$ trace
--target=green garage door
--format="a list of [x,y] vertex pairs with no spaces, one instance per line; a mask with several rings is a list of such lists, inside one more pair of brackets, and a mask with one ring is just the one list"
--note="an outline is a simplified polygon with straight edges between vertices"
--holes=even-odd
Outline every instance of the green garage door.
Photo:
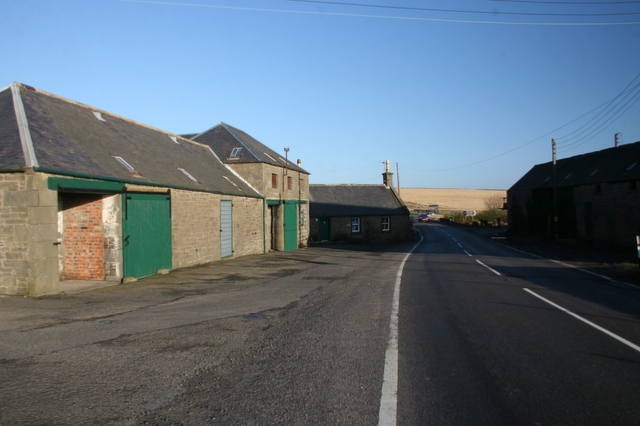
[[172,253],[170,203],[170,194],[148,194],[126,193],[124,203],[123,238],[124,277],[139,278],[155,274],[160,269],[172,269]]
[[298,204],[284,204],[284,251],[294,250],[298,248],[297,239],[297,214]]

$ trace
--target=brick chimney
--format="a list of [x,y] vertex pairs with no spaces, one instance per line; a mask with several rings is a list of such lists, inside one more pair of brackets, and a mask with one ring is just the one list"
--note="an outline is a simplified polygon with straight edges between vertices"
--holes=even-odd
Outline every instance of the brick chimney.
[[383,184],[387,187],[393,187],[393,173],[390,172],[390,161],[386,159],[385,165],[385,169],[386,171],[382,174],[383,178]]

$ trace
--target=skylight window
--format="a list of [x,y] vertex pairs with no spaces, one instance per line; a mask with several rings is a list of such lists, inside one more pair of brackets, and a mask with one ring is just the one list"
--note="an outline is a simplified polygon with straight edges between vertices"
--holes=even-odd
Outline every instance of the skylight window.
[[134,174],[138,174],[138,173],[133,166],[132,166],[125,160],[122,157],[118,156],[111,156],[119,163],[130,173]]
[[633,168],[639,163],[635,162],[629,166],[626,170],[627,171],[629,171],[633,169]]
[[235,147],[237,148],[233,148],[232,153],[231,151],[230,157],[239,157],[241,153],[243,148],[239,147]]
[[177,137],[173,136],[169,136],[172,141],[177,144],[180,145],[180,142],[178,141]]
[[94,115],[97,119],[101,121],[106,122],[106,121],[102,116],[100,112],[92,111]]
[[223,176],[223,178],[233,185],[233,186],[242,191],[242,189],[234,182],[226,176]]
[[195,178],[188,172],[184,169],[183,168],[179,168],[177,169],[181,172],[188,178],[192,181],[196,183],[199,183],[197,179]]

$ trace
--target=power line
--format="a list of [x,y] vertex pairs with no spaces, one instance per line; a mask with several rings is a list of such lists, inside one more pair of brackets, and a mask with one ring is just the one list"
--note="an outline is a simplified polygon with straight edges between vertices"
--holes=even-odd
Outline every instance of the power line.
[[[609,105],[620,97],[622,94],[632,92],[640,86],[640,83],[629,90],[628,89],[640,76],[639,72],[625,88],[622,92],[617,95],[613,98],[575,119],[541,136],[501,153],[488,158],[464,165],[449,168],[439,169],[418,169],[405,166],[405,169],[409,169],[417,171],[428,172],[439,172],[457,170],[473,166],[487,162],[511,153],[540,140],[547,138],[553,134],[603,108]],[[640,91],[637,91],[632,98],[616,111],[617,116],[612,121],[606,124],[611,124],[619,118],[640,99]],[[592,139],[603,130],[591,136]],[[623,107],[625,109],[620,114]],[[578,148],[576,146],[570,149]],[[583,127],[582,125],[579,129]]]
[[[561,147],[564,151],[576,148],[569,148],[577,144],[581,145],[586,142],[584,137],[577,141],[566,143],[579,137],[591,129],[603,120],[605,121],[590,133],[589,140],[600,132],[595,133],[598,129],[617,120],[616,114],[632,101],[630,107],[635,103],[634,99],[640,94],[639,90],[621,107],[616,111],[611,116],[607,118],[611,113],[617,107],[635,91],[640,87],[640,83],[634,84],[636,80],[640,77],[640,72],[632,80],[618,95],[597,109],[601,109],[599,113],[589,121],[572,132],[556,139],[565,145]],[[626,107],[621,115],[629,109]]]
[[508,25],[547,26],[607,26],[630,25],[640,25],[640,21],[614,22],[524,22],[492,21],[451,19],[401,16],[375,15],[333,12],[305,11],[285,9],[274,9],[230,6],[199,4],[154,0],[105,0],[110,1],[129,3],[158,5],[218,9],[261,12],[284,13],[306,15],[334,16],[383,19],[433,22],[475,24]]
[[554,1],[545,1],[523,0],[486,0],[489,1],[496,2],[519,3],[537,4],[556,5],[601,5],[624,4],[640,4],[640,1],[600,1],[588,2],[578,1],[574,2]]
[[617,16],[640,15],[640,12],[595,13],[543,13],[521,12],[504,12],[469,10],[446,9],[411,7],[382,5],[364,4],[351,3],[320,0],[285,0],[292,2],[322,4],[357,7],[385,9],[434,12],[454,13],[477,14],[502,15],[535,16],[587,17],[602,16]]

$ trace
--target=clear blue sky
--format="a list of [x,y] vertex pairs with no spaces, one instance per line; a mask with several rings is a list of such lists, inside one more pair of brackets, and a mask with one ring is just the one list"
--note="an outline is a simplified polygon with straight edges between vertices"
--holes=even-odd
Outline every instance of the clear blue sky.
[[[0,88],[16,81],[177,134],[202,132],[222,121],[243,130],[280,153],[288,146],[290,159],[301,159],[313,183],[381,183],[384,160],[390,160],[394,174],[399,162],[401,187],[507,189],[534,165],[551,160],[551,137],[558,141],[558,159],[614,146],[614,133],[621,132],[621,144],[640,141],[640,35],[640,2],[569,5],[541,1],[449,0],[355,0],[329,3],[282,0],[176,0],[164,1],[108,0],[2,0]],[[423,8],[467,11],[466,13],[419,9]],[[626,89],[626,96],[606,104]]]

